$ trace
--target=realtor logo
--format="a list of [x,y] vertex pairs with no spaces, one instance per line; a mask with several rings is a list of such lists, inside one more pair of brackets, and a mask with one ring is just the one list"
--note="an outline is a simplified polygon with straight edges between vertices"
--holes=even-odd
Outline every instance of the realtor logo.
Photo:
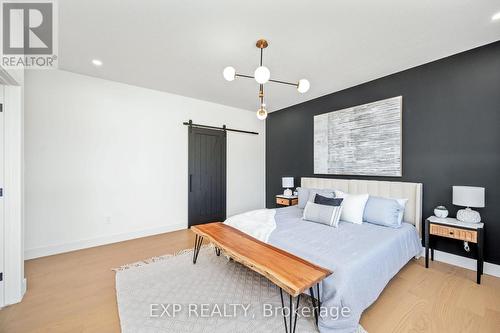
[[55,2],[50,0],[42,1],[33,0],[29,2],[15,1],[17,2],[3,1],[2,6],[2,66],[9,67],[14,67],[23,66],[27,68],[54,68],[57,58],[55,51],[57,44],[55,39],[56,33],[55,19],[57,14],[55,11]]

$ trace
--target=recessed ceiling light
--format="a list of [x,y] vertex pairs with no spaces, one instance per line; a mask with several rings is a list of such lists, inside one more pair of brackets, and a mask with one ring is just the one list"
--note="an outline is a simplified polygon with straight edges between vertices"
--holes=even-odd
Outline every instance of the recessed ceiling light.
[[500,20],[500,12],[497,13],[492,16],[492,21]]
[[92,62],[93,65],[98,66],[102,66],[103,64],[103,62],[102,61],[97,59],[93,59]]

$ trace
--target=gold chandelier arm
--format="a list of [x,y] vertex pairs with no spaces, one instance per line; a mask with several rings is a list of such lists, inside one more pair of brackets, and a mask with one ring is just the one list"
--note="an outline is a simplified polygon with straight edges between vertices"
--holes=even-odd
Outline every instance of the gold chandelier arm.
[[270,82],[282,84],[296,86],[294,87],[298,87],[298,83],[294,83],[280,80],[269,79],[268,81]]
[[[269,79],[268,81],[270,82],[282,84],[289,85],[293,86],[298,87],[298,83],[289,82],[280,80]],[[236,72],[235,77],[239,77],[246,78],[254,79],[254,76],[238,73],[237,74]]]
[[243,74],[237,73],[236,72],[235,77],[240,77],[254,79],[254,76]]

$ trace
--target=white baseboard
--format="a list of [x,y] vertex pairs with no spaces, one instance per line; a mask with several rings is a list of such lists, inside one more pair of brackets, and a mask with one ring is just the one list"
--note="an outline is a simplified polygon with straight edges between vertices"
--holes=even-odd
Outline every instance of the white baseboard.
[[172,225],[143,230],[141,230],[125,233],[101,237],[90,239],[80,240],[68,243],[61,244],[29,249],[25,249],[24,254],[25,260],[47,256],[83,249],[103,245],[139,238],[188,228],[186,224],[175,224],[177,225]]
[[[477,263],[475,259],[468,258],[448,253],[436,250],[434,250],[434,260],[457,266],[474,271],[478,270],[477,269]],[[497,277],[500,277],[500,265],[495,264],[486,262],[485,261],[483,273]],[[423,256],[425,256],[425,248],[423,248]]]

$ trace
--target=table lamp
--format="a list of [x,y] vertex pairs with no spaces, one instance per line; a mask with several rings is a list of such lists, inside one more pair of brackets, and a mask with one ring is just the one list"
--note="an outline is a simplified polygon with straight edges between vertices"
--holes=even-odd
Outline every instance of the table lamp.
[[457,213],[457,220],[464,222],[471,223],[479,223],[481,219],[479,212],[473,210],[469,207],[480,208],[485,207],[485,188],[481,187],[463,186],[453,186],[453,203],[454,205],[466,207],[465,209],[460,209]]
[[283,194],[286,196],[292,196],[293,193],[291,189],[292,188],[294,187],[294,178],[292,177],[282,177],[282,187],[285,188],[285,189]]

